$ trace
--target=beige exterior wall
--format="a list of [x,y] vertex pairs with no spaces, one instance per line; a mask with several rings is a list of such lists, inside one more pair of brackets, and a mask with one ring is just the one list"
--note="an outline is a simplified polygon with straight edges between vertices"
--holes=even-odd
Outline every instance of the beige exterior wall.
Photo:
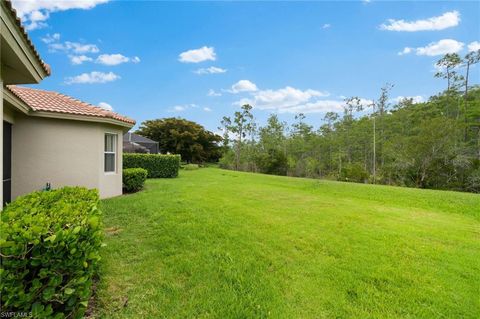
[[[122,152],[121,143],[122,129],[113,125],[81,121],[35,117],[29,116],[16,112],[12,132],[12,200],[18,196],[44,188],[47,182],[51,184],[54,189],[64,186],[81,186],[98,189],[102,198],[116,196],[122,194],[121,156]],[[104,173],[104,136],[105,132],[117,134],[117,164],[115,173]]]

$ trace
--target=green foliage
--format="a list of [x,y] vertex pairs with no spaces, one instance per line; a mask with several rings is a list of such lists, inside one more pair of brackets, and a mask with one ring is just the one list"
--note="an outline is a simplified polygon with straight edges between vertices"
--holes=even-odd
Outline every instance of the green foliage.
[[78,187],[67,187],[57,190],[33,193],[19,198],[7,206],[1,214],[0,229],[0,245],[2,258],[0,287],[2,311],[32,312],[34,318],[81,318],[85,312],[91,292],[92,281],[97,269],[97,265],[100,258],[99,251],[103,237],[101,214],[98,208],[99,200],[97,191]]
[[[389,91],[393,86],[387,85],[382,90],[372,109],[369,105],[362,105],[362,99],[350,98],[345,103],[343,114],[327,113],[322,126],[315,131],[303,122],[305,117],[299,115],[290,130],[274,115],[270,116],[266,125],[255,131],[254,137],[247,141],[243,141],[239,149],[237,142],[226,150],[219,166],[223,168],[282,175],[335,179],[345,181],[365,182],[412,187],[479,192],[478,168],[480,159],[480,86],[470,86],[467,95],[452,89],[431,98],[426,102],[416,103],[408,99],[399,102],[395,105],[390,105]],[[257,127],[253,122],[250,127]],[[241,156],[236,156],[240,149]]]
[[220,168],[229,169],[235,169],[235,154],[233,150],[229,149],[228,148],[222,157],[219,161],[219,166]]
[[480,193],[480,168],[472,172],[472,173],[467,179],[467,190],[468,190],[472,192]]
[[142,123],[137,133],[141,135],[152,139],[159,142],[159,148],[161,153],[167,153],[180,154],[184,161],[197,163],[208,162],[216,162],[221,156],[221,148],[218,144],[222,141],[221,137],[207,130],[199,124],[194,122],[179,118],[165,118],[163,119],[149,120]]
[[199,169],[199,165],[197,164],[184,164],[186,165],[182,165],[181,168],[185,170],[195,170]]
[[123,168],[142,168],[148,171],[148,178],[170,178],[178,176],[178,172],[180,165],[180,155],[147,154],[143,154],[123,153]]
[[340,173],[339,180],[343,181],[364,183],[368,180],[369,176],[368,172],[365,169],[365,168],[358,164],[347,164],[346,166],[342,167],[342,169]]
[[147,178],[148,172],[146,169],[140,168],[127,168],[123,170],[123,175],[122,179],[123,185],[123,189],[127,192],[134,192],[138,191],[142,189]]
[[259,154],[256,159],[256,163],[258,167],[260,172],[268,174],[279,175],[287,175],[287,158],[284,153],[280,150],[271,148],[266,151]]
[[[255,134],[256,126],[254,122],[254,118],[251,112],[253,108],[250,104],[244,104],[241,108],[241,110],[234,113],[233,119],[229,117],[224,116],[221,122],[223,134],[224,146],[228,148],[228,144],[230,139],[229,134],[234,136],[233,142],[234,158],[234,166],[236,170],[241,170],[242,158],[252,158],[249,146],[248,144],[252,144],[253,139]],[[249,137],[252,139],[251,143],[245,143],[245,139]],[[247,167],[247,169],[251,169],[251,167]]]

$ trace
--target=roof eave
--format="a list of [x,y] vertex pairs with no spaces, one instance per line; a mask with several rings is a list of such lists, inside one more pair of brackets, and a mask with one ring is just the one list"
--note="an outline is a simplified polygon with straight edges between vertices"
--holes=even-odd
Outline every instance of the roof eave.
[[50,75],[50,67],[44,63],[25,30],[16,14],[16,11],[9,0],[1,1],[1,14],[0,16],[2,32],[2,37],[17,55],[22,64],[27,68],[32,78],[32,83],[39,82]]
[[59,119],[72,120],[92,122],[98,123],[109,124],[123,127],[128,130],[132,128],[135,124],[135,123],[126,122],[118,120],[111,118],[106,118],[102,117],[74,114],[55,112],[43,111],[32,111],[28,114],[31,116],[38,117],[52,118]]

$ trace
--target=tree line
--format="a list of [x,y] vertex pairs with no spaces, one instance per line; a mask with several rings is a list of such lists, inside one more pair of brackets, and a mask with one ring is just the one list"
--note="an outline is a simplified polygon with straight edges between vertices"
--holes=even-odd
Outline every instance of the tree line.
[[480,60],[480,50],[461,57],[457,54],[447,54],[435,64],[439,70],[434,77],[445,79],[446,89],[425,102],[416,103],[412,98],[393,103],[389,95],[393,85],[387,84],[381,88],[377,99],[367,102],[355,96],[344,100],[343,113],[327,112],[320,127],[316,128],[306,123],[304,114],[297,114],[292,125],[280,121],[276,114],[271,114],[264,126],[256,124],[252,105],[244,105],[230,117],[224,116],[220,127],[223,132],[223,155],[219,162],[222,167],[230,169],[280,175],[317,178],[325,178],[346,181],[415,187],[480,192],[480,86],[471,83],[472,69]]

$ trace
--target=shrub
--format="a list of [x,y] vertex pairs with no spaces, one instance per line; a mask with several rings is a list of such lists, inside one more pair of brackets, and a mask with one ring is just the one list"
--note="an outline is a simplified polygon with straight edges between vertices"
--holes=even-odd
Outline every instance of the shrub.
[[182,165],[181,168],[185,170],[195,170],[199,169],[199,165],[197,164],[184,164],[186,165]]
[[470,175],[470,176],[467,177],[466,187],[467,191],[473,192],[480,193],[480,167],[479,169],[473,170]]
[[123,155],[123,168],[142,168],[147,170],[148,174],[148,178],[170,178],[178,176],[178,172],[180,165],[180,155],[147,154],[137,154],[127,153]]
[[31,312],[34,318],[79,318],[83,316],[90,296],[93,277],[96,273],[103,232],[98,208],[99,199],[97,191],[78,187],[67,187],[57,190],[32,193],[19,198],[6,207],[1,214],[0,227],[0,248],[2,256],[2,262],[0,270],[0,286],[2,311]]
[[256,156],[256,163],[262,173],[278,175],[286,175],[288,167],[288,160],[284,153],[280,150],[274,149],[268,149],[267,152],[263,152]]
[[362,165],[358,164],[346,164],[342,169],[338,180],[345,181],[363,183],[365,183],[368,179],[369,175]]
[[123,187],[126,192],[135,192],[141,190],[143,187],[148,174],[147,170],[146,170],[142,168],[125,168],[127,169],[123,169],[123,177],[122,179],[123,183]]

